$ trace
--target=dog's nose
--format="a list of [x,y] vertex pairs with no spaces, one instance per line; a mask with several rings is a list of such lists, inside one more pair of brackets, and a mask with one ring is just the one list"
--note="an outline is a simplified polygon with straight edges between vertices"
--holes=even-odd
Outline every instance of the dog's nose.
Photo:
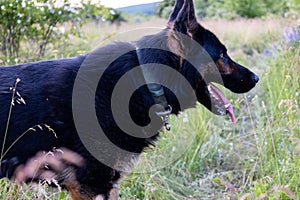
[[251,80],[256,83],[259,81],[259,77],[257,75],[253,74],[251,76]]

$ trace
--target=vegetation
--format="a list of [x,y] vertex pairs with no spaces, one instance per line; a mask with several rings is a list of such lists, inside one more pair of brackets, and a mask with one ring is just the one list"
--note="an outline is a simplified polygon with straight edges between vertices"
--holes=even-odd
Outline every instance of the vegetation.
[[[57,1],[53,0],[48,1],[38,0],[24,0],[20,1],[10,0],[0,2],[0,45],[2,53],[6,58],[19,58],[20,52],[21,42],[29,42],[31,47],[37,49],[33,51],[39,58],[44,55],[47,45],[51,43],[54,43],[70,36],[70,34],[80,34],[80,26],[89,18],[100,16],[105,20],[112,22],[122,21],[120,13],[112,9],[102,6],[98,6],[89,2],[78,5],[72,8],[70,0]],[[67,31],[61,25],[69,22],[70,26]],[[59,26],[62,28],[57,28]]]
[[[275,17],[275,19],[241,19],[232,21],[223,19],[203,21],[203,24],[214,32],[225,42],[229,49],[229,53],[239,62],[259,73],[261,79],[257,87],[246,95],[237,95],[224,91],[234,105],[237,121],[234,126],[227,119],[213,115],[200,105],[195,109],[191,109],[183,113],[178,117],[172,116],[170,120],[172,125],[171,132],[162,133],[156,148],[146,150],[134,171],[122,181],[120,198],[126,200],[133,199],[233,199],[250,200],[258,199],[275,200],[279,199],[288,200],[297,200],[300,196],[300,100],[300,28],[293,19]],[[133,29],[138,25],[134,22],[127,23],[117,28],[103,23],[97,25],[93,21],[84,24],[79,38],[67,36],[61,43],[61,36],[50,40],[42,59],[48,59],[66,57],[88,52],[96,41],[102,41],[122,31]],[[25,185],[20,186],[3,179],[0,182],[0,199],[70,199],[67,193],[39,184],[30,187]],[[266,15],[265,10],[274,10],[267,13],[280,13],[296,11],[300,4],[298,0],[279,1],[286,6],[282,10],[274,5],[277,0],[270,2],[271,7],[259,5],[260,15]],[[27,32],[30,26],[24,20],[17,30],[21,29],[18,58],[24,61],[30,61],[31,57],[23,50],[30,37]],[[221,13],[227,12],[230,7],[240,8],[237,1],[223,5],[220,0],[213,3],[208,0],[206,5]],[[138,23],[139,27],[161,26],[166,20],[152,19],[147,21]],[[5,64],[9,64],[10,53],[1,55]],[[70,25],[59,22],[56,27],[58,31],[62,27],[68,29]],[[4,18],[2,10],[0,24],[10,23]],[[258,5],[262,2],[267,5],[268,1],[251,1]],[[208,11],[202,10],[203,16],[209,16]],[[196,0],[196,4],[201,8],[200,1]],[[99,39],[99,29],[102,33]],[[35,37],[41,38],[42,34]],[[167,164],[167,167],[159,168]],[[236,9],[235,13],[241,12]],[[4,43],[1,41],[2,49]]]
[[[195,0],[195,7],[196,5],[198,15],[204,17],[217,17],[228,18],[230,19],[239,17],[252,18],[265,16],[271,14],[278,14],[282,15],[287,12],[300,11],[300,1],[298,0],[242,0],[238,1],[232,0]],[[169,14],[175,1],[173,0],[164,0],[160,5],[158,11],[158,16],[166,18]]]

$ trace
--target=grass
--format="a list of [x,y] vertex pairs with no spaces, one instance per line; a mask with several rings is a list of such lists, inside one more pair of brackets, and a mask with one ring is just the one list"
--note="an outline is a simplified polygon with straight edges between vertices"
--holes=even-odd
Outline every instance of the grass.
[[[189,109],[177,117],[172,116],[170,120],[172,125],[171,131],[162,133],[156,148],[149,149],[144,153],[135,169],[123,181],[121,185],[120,198],[125,200],[148,199],[244,199],[250,200],[255,199],[300,199],[300,115],[299,107],[300,93],[300,71],[299,46],[293,47],[280,39],[286,23],[292,26],[294,22],[280,19],[255,20],[217,21],[204,21],[203,24],[218,35],[228,48],[233,58],[250,68],[260,75],[261,80],[256,88],[247,94],[237,95],[226,91],[226,96],[230,98],[234,105],[237,121],[234,126],[226,118],[213,115],[200,105],[195,109]],[[92,35],[91,39],[84,38],[83,41],[75,41],[77,48],[66,47],[60,48],[53,46],[49,51],[50,58],[57,58],[91,50],[95,42],[110,37],[114,34],[139,27],[151,27],[164,24],[164,20],[157,19],[138,24],[132,23],[117,27],[104,26],[97,27],[90,23],[85,29],[87,35]],[[33,199],[37,194],[39,199],[69,199],[66,193],[43,187],[39,184],[34,187],[22,186],[17,186],[5,180],[0,180],[0,186],[1,190],[0,199]],[[271,54],[266,56],[264,50],[270,48]],[[273,48],[274,43],[281,47],[278,51]]]

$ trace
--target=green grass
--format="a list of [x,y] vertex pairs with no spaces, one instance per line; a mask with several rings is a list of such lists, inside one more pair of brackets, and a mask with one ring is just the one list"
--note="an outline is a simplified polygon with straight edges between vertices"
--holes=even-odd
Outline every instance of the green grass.
[[[260,75],[261,80],[255,89],[247,94],[239,95],[224,91],[234,105],[237,121],[233,126],[226,117],[219,117],[212,114],[200,105],[195,109],[189,109],[177,117],[172,116],[170,120],[172,127],[170,132],[163,132],[155,148],[150,148],[142,155],[138,164],[130,175],[126,176],[121,185],[120,198],[124,200],[164,199],[168,200],[177,199],[245,199],[249,200],[260,199],[296,199],[300,197],[300,112],[299,108],[300,94],[300,71],[299,46],[294,48],[286,44],[282,45],[282,49],[267,57],[262,54],[265,48],[270,48],[274,42],[282,43],[280,35],[284,30],[285,21],[277,20],[268,21],[258,20],[250,21],[213,21],[205,22],[229,47],[230,54],[238,61],[252,69]],[[37,194],[43,200],[48,194],[50,199],[69,199],[66,193],[48,188],[44,189],[40,184],[33,187],[23,186],[17,186],[5,180],[0,180],[0,199],[31,199]],[[49,49],[49,58],[57,58],[71,55],[89,50],[91,41],[85,39],[81,42],[75,40],[76,48],[54,46]],[[99,40],[109,37],[118,30],[107,27],[102,31],[107,32]],[[119,32],[135,26],[132,24],[121,26]],[[243,27],[247,27],[246,34],[242,31]],[[88,32],[95,35],[92,27]],[[145,26],[150,26],[148,21]],[[228,27],[236,27],[229,30]]]
[[[257,127],[256,134],[258,138],[256,145],[258,151],[257,158],[258,165],[257,168],[257,180],[255,180],[252,190],[256,196],[261,195],[275,186],[283,187],[290,190],[298,197],[300,196],[300,183],[299,179],[300,175],[300,154],[299,149],[300,139],[300,123],[299,100],[300,82],[299,78],[300,72],[299,49],[290,48],[270,60],[270,69],[264,74],[262,82],[264,93],[261,97],[261,102],[257,102],[257,106],[261,106],[261,110],[256,114],[257,122]],[[274,194],[270,195],[270,199],[286,199],[287,194],[283,191],[279,190],[277,194],[274,190]]]
[[22,185],[17,185],[13,184],[9,181],[6,179],[0,179],[0,199],[3,200],[25,200],[34,199],[47,200],[51,199],[60,200],[69,200],[70,198],[66,191],[58,191],[57,189],[53,188],[49,188],[47,185],[39,183],[40,184]]

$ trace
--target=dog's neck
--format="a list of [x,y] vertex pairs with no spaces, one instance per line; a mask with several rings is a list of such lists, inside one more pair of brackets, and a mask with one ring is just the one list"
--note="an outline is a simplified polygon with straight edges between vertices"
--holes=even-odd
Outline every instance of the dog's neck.
[[[138,60],[140,65],[150,65],[144,67],[150,67],[150,69],[152,65],[158,65],[152,67],[163,68],[170,68],[168,69],[174,72],[167,73],[165,72],[154,72],[154,79],[157,80],[161,79],[169,83],[169,86],[163,86],[159,84],[149,84],[148,89],[153,97],[154,103],[162,105],[163,108],[169,108],[168,104],[173,108],[172,113],[177,114],[182,110],[195,106],[196,99],[189,100],[192,95],[186,92],[187,90],[182,85],[179,79],[174,78],[176,74],[175,71],[182,76],[188,81],[190,86],[195,90],[196,84],[195,77],[190,76],[195,73],[191,72],[191,70],[196,70],[189,66],[192,65],[186,61],[180,56],[174,53],[174,49],[170,50],[169,41],[168,43],[169,34],[169,30],[166,29],[159,33],[158,34],[146,36],[136,43],[137,53]],[[174,94],[179,94],[183,97],[180,99],[186,99],[192,102],[186,102],[185,105],[180,105],[178,101],[178,97]],[[153,70],[145,70],[144,75],[148,76],[148,72],[153,74]],[[157,96],[161,96],[158,99]]]

